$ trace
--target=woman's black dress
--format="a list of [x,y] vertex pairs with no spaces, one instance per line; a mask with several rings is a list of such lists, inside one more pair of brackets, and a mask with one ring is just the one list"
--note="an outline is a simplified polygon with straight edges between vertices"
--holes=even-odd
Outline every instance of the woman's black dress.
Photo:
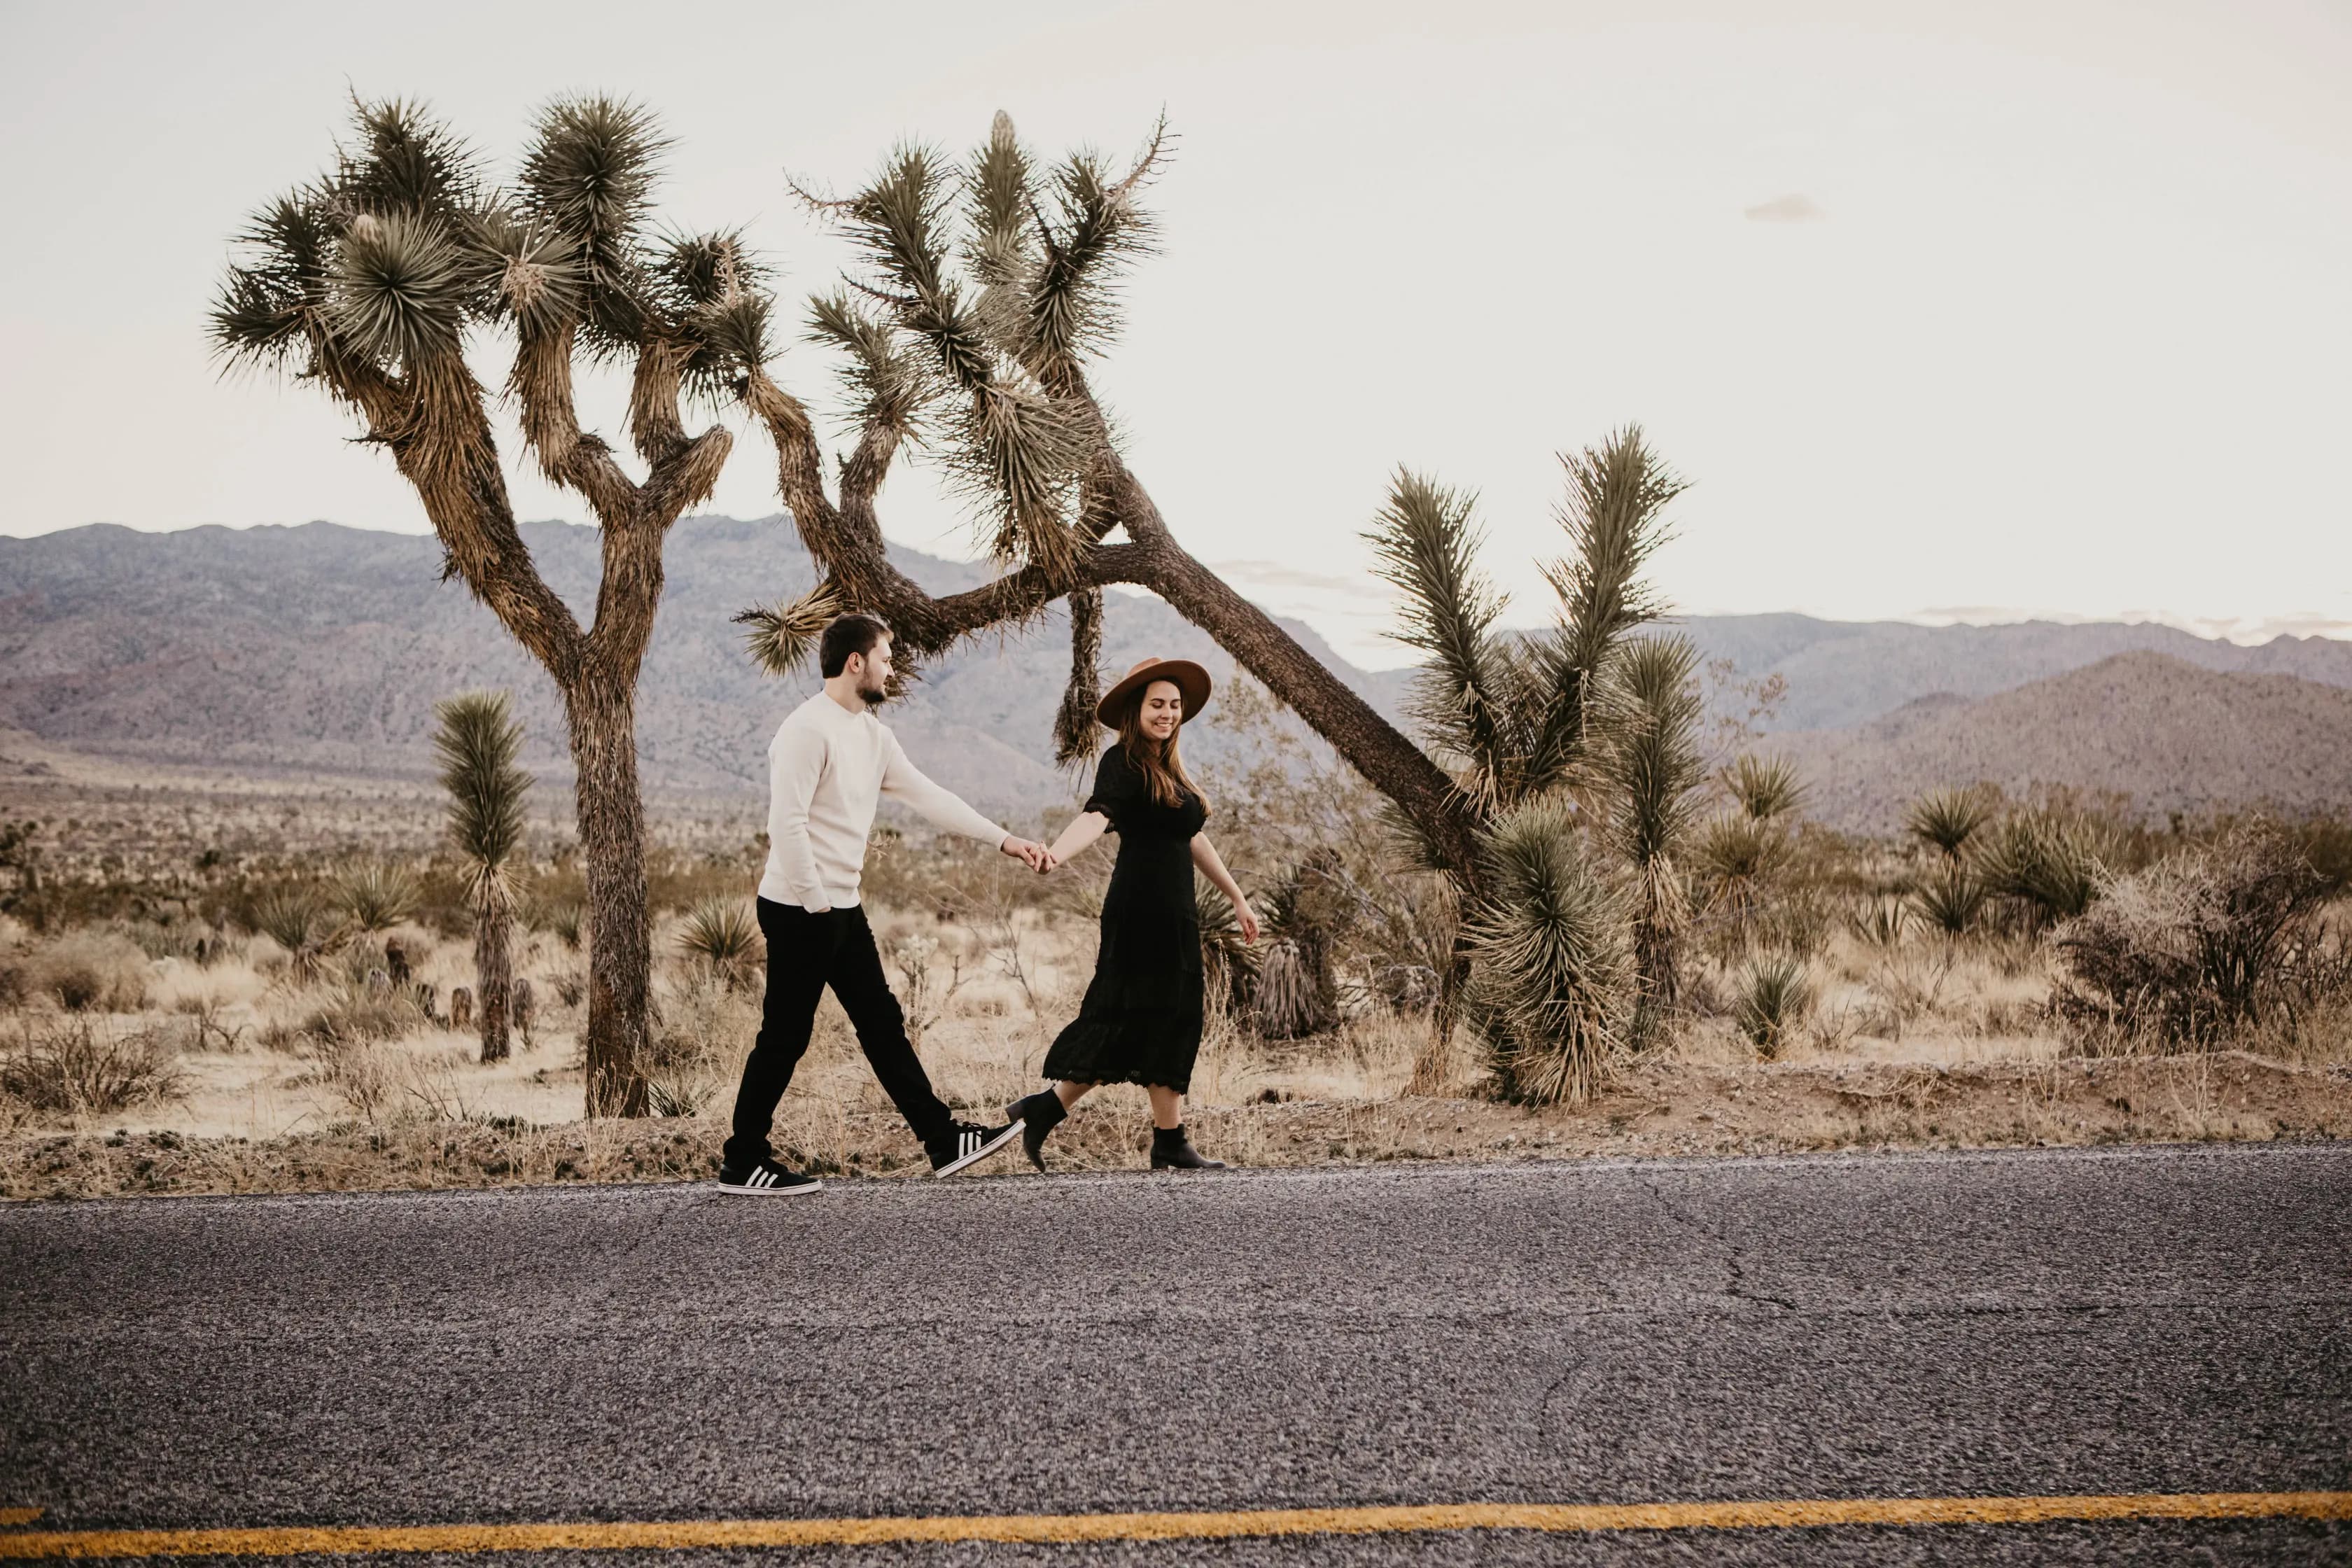
[[1202,1036],[1203,982],[1191,841],[1206,821],[1205,803],[1188,791],[1173,808],[1156,803],[1119,744],[1103,755],[1093,793],[1081,810],[1102,813],[1119,837],[1118,852],[1102,909],[1097,966],[1076,1018],[1057,1036],[1043,1065],[1045,1078],[1089,1083],[1128,1082],[1186,1091]]

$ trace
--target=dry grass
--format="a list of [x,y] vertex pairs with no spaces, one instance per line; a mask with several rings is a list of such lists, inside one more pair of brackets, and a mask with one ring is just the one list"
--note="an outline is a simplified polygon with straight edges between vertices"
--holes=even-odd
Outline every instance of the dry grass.
[[[1531,1111],[1484,1097],[1473,1052],[1457,1040],[1437,1050],[1424,1017],[1367,1010],[1306,1041],[1268,1044],[1213,1010],[1187,1113],[1204,1149],[1242,1165],[1404,1158],[1495,1158],[2352,1134],[2352,1012],[2280,1020],[2257,1055],[2242,1052],[2097,1061],[2084,1059],[2042,1022],[2051,977],[2038,952],[1908,933],[1891,942],[1850,931],[1805,962],[1815,1004],[1767,1064],[1732,1016],[1745,961],[1698,969],[1691,992],[1700,1008],[1671,1045],[1632,1065],[1591,1104]],[[74,1193],[456,1185],[577,1180],[686,1179],[709,1171],[759,1011],[756,989],[684,952],[677,916],[662,925],[656,1120],[597,1125],[580,1121],[581,954],[551,933],[526,939],[517,962],[541,998],[531,1047],[482,1067],[476,1043],[366,981],[381,947],[345,950],[306,976],[265,937],[231,944],[212,963],[143,958],[136,978],[146,1011],[68,1013],[54,997],[27,994],[9,1016],[26,1039],[78,1028],[93,1042],[135,1042],[162,1090],[0,1095],[0,1192],[11,1196]],[[980,902],[946,920],[937,908],[877,911],[877,934],[942,1097],[979,1117],[1032,1088],[1055,1028],[1074,1013],[1093,962],[1094,928],[1081,914]],[[830,999],[776,1129],[779,1146],[819,1173],[891,1176],[925,1169]],[[1140,1090],[1114,1087],[1090,1098],[1048,1146],[1058,1169],[1130,1169],[1145,1163],[1148,1120]],[[469,948],[412,926],[394,932],[441,996],[468,979]],[[3,928],[0,949],[22,957],[44,943],[20,928]],[[1435,1093],[1407,1093],[1417,1060],[1431,1065]]]

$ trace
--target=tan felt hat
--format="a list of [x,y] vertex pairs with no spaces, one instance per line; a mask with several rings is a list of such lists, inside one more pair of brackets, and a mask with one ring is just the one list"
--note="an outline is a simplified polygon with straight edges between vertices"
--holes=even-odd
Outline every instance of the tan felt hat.
[[1128,698],[1157,680],[1166,680],[1178,686],[1183,703],[1183,720],[1189,721],[1205,706],[1212,690],[1211,677],[1197,662],[1181,659],[1146,658],[1130,668],[1102,698],[1097,707],[1097,720],[1112,730],[1119,728],[1118,714]]

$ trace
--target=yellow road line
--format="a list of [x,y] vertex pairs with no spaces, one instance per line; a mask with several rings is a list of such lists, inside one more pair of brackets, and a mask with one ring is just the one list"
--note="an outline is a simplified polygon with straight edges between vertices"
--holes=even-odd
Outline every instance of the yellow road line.
[[37,1507],[22,1508],[15,1507],[0,1507],[0,1527],[9,1527],[27,1524],[37,1521],[45,1510]]
[[2011,1525],[2085,1521],[2294,1519],[2352,1521],[2352,1491],[1830,1500],[1604,1505],[1476,1504],[1202,1512],[393,1526],[367,1526],[46,1531],[0,1535],[0,1559],[48,1559],[758,1548],[934,1542],[1069,1543],[1502,1530],[1555,1532],[1877,1525]]

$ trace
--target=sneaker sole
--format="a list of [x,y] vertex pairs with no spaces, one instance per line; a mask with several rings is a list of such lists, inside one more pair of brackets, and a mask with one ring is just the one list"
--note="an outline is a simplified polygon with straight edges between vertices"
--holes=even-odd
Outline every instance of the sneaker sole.
[[824,1185],[821,1180],[814,1180],[803,1184],[753,1187],[739,1184],[714,1182],[714,1185],[722,1193],[731,1195],[768,1197],[791,1196],[821,1192]]
[[934,1179],[943,1179],[953,1175],[1002,1150],[1024,1131],[1025,1123],[1016,1120],[1001,1134],[971,1153],[934,1170]]

